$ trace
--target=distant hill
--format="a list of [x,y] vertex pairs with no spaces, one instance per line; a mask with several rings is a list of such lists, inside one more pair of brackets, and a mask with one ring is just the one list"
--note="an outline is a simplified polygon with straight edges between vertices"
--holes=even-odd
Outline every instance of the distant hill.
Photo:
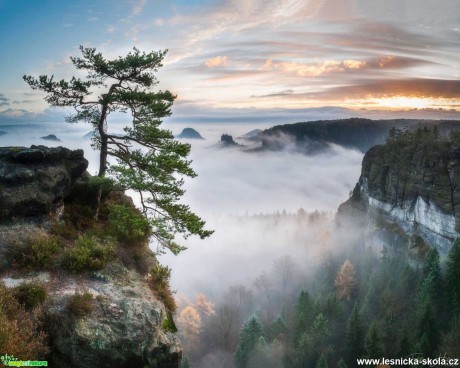
[[239,137],[240,139],[244,139],[249,140],[257,139],[257,138],[263,131],[260,129],[254,129]]
[[48,134],[50,135],[40,137],[41,139],[50,141],[61,142],[61,141],[57,136],[53,134]]
[[0,136],[7,134],[7,132],[1,131],[0,132]]
[[199,132],[192,128],[184,128],[180,134],[176,136],[177,138],[184,139],[204,139]]
[[403,130],[406,129],[413,131],[419,127],[432,127],[436,126],[442,135],[452,130],[460,130],[460,120],[431,120],[409,119],[375,120],[359,118],[349,118],[351,119],[329,120],[325,120],[282,125],[275,126],[260,133],[256,138],[262,142],[262,149],[268,149],[272,150],[281,149],[288,143],[290,144],[295,143],[298,147],[310,152],[318,151],[326,147],[331,143],[358,150],[365,152],[370,148],[375,145],[384,143],[389,129],[393,127]]

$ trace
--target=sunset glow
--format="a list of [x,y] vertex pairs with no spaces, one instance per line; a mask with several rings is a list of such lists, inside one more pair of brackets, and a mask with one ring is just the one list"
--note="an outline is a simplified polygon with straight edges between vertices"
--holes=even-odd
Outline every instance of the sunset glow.
[[460,20],[460,2],[453,0],[414,0],[375,2],[364,0],[214,0],[182,1],[123,0],[115,3],[107,0],[93,2],[86,0],[75,3],[52,1],[34,8],[21,6],[21,2],[7,0],[0,3],[0,24],[6,36],[0,42],[4,55],[0,72],[0,116],[30,118],[36,114],[47,115],[46,105],[41,94],[31,94],[21,79],[23,74],[54,74],[58,79],[72,76],[69,55],[78,55],[78,44],[95,47],[110,58],[123,54],[134,46],[142,50],[169,49],[159,76],[160,88],[170,90],[179,96],[176,104],[184,111],[201,111],[206,114],[212,109],[257,109],[264,113],[271,109],[297,110],[327,106],[336,106],[359,110],[364,109],[391,110],[430,109],[456,110],[460,105],[460,47],[458,27]]

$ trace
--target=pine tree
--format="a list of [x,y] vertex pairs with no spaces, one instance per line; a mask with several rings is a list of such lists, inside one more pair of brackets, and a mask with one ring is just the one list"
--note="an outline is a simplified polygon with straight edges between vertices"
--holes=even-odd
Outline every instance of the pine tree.
[[[196,176],[187,159],[191,145],[181,143],[175,140],[171,132],[160,127],[163,119],[171,114],[171,107],[176,97],[169,91],[154,91],[153,87],[158,84],[155,74],[161,66],[166,51],[144,53],[135,48],[125,56],[110,60],[105,58],[93,48],[87,48],[80,46],[82,57],[71,57],[71,61],[76,68],[87,73],[84,80],[73,77],[69,80],[54,81],[54,76],[41,75],[37,78],[30,76],[22,77],[33,89],[42,90],[47,94],[45,100],[53,107],[73,107],[77,112],[65,119],[70,123],[89,123],[94,131],[93,147],[99,151],[98,191],[96,201],[95,219],[98,220],[103,184],[109,179],[125,190],[132,190],[138,193],[144,214],[149,218],[154,237],[162,248],[170,249],[174,254],[184,249],[173,240],[177,232],[187,237],[195,234],[203,238],[211,235],[211,231],[204,230],[204,222],[185,205],[178,203],[185,191],[181,188],[184,182],[183,177],[192,177]],[[112,130],[111,114],[117,112],[128,113],[123,134],[118,134]],[[97,97],[90,96],[96,91],[100,91]],[[117,164],[110,164],[109,158],[115,160]]]
[[343,359],[342,357],[338,362],[337,367],[338,368],[347,368],[347,366],[344,360]]
[[364,329],[362,320],[356,303],[353,309],[347,322],[345,339],[346,357],[346,362],[348,366],[353,367],[356,365],[356,359],[363,356],[365,351],[363,342],[364,340]]

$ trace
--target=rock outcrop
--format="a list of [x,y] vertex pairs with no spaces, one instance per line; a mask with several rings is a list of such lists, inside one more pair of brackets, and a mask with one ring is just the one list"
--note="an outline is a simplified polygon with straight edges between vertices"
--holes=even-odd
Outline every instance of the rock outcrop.
[[184,128],[181,133],[177,136],[177,138],[184,139],[200,139],[200,140],[204,139],[199,132],[192,128]]
[[338,222],[345,222],[347,217],[360,222],[360,226],[373,226],[385,232],[393,241],[409,244],[409,250],[417,253],[426,250],[426,246],[437,247],[442,255],[446,255],[450,248],[452,240],[460,235],[460,149],[449,141],[418,142],[401,140],[397,142],[373,147],[364,155],[361,175],[350,199],[341,205],[338,212]]
[[[66,368],[132,367],[153,368],[178,368],[182,355],[182,348],[175,332],[171,312],[156,294],[150,272],[158,263],[148,246],[148,236],[135,243],[124,244],[122,238],[117,238],[110,232],[104,232],[109,223],[92,225],[92,210],[85,204],[77,203],[78,198],[73,190],[82,191],[81,187],[88,183],[87,163],[81,150],[73,151],[61,147],[55,148],[32,146],[31,148],[15,147],[0,148],[0,281],[10,288],[29,283],[37,283],[46,289],[47,296],[40,309],[42,317],[45,321],[43,328],[49,337],[50,355],[45,357],[52,366]],[[92,266],[77,272],[64,267],[66,252],[74,250],[81,239],[111,242],[113,249],[110,260],[96,269]],[[70,300],[77,295],[90,294],[90,310],[81,315],[73,314],[69,308]],[[106,201],[113,204],[132,206],[130,198],[119,192],[113,192]],[[28,221],[32,217],[42,221]],[[82,249],[81,257],[89,248]],[[106,216],[110,207],[106,203]]]
[[0,220],[10,220],[17,217],[31,217],[45,215],[54,211],[61,206],[65,197],[70,193],[74,183],[85,171],[89,162],[83,157],[83,150],[76,150],[72,151],[64,147],[50,148],[42,146],[31,146],[30,148],[20,147],[6,147],[0,148]]
[[223,146],[237,146],[240,145],[236,142],[234,140],[232,136],[227,134],[223,134],[221,135],[221,139],[220,141]]

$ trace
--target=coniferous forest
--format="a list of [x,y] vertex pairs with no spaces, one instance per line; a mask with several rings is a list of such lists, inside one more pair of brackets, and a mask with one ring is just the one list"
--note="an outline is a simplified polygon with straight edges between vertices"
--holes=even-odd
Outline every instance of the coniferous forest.
[[[260,216],[270,219],[275,227],[288,219],[310,224],[321,231],[321,257],[313,271],[308,273],[310,265],[300,264],[290,255],[278,258],[252,284],[231,286],[225,295],[216,302],[210,300],[203,294],[198,294],[193,302],[183,302],[177,318],[181,330],[186,356],[182,363],[183,367],[235,367],[239,368],[278,367],[295,368],[358,367],[357,359],[419,359],[420,367],[424,358],[457,358],[460,354],[460,239],[453,241],[449,253],[441,256],[436,247],[428,245],[415,235],[408,239],[408,244],[396,246],[384,241],[380,246],[374,245],[375,238],[366,238],[364,230],[353,227],[353,221],[347,223],[351,229],[337,227],[336,219],[324,213],[300,211],[296,214],[281,214]],[[424,162],[452,151],[458,144],[458,134],[454,132],[447,136],[440,135],[437,129],[420,128],[412,132],[390,129],[384,149],[388,153],[385,157],[399,157],[398,164],[404,165],[404,156],[416,156]],[[348,237],[347,232],[361,233],[361,236]],[[391,366],[403,366],[402,361],[393,361]],[[376,366],[377,361],[361,365]]]

